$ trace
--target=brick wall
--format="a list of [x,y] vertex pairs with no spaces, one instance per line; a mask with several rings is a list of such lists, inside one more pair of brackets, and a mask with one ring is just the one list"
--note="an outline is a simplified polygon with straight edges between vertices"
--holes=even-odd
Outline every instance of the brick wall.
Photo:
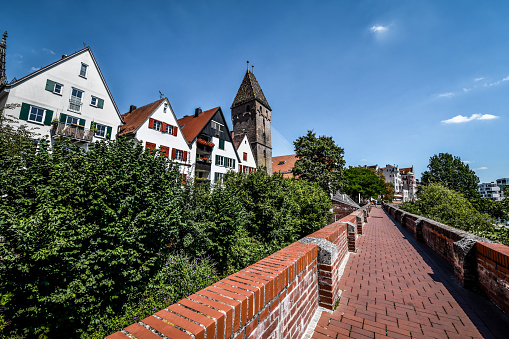
[[479,285],[487,294],[491,300],[507,314],[509,314],[509,247],[501,244],[478,242],[476,245],[477,251],[478,279]]
[[399,209],[393,205],[385,204],[383,208],[403,226],[411,230],[417,239],[424,242],[437,253],[449,264],[454,268],[455,276],[462,286],[469,288],[481,288],[496,305],[509,315],[509,247],[502,244],[495,243],[491,241],[423,217],[411,214]]
[[339,267],[345,258],[349,247],[350,238],[353,233],[354,245],[358,230],[357,219],[366,220],[370,205],[361,210],[338,221],[316,232],[254,264],[158,312],[107,337],[109,339],[125,339],[133,335],[139,339],[160,338],[159,334],[173,338],[192,338],[201,339],[224,338],[297,338],[302,336],[319,305],[327,308],[332,309],[339,293]]

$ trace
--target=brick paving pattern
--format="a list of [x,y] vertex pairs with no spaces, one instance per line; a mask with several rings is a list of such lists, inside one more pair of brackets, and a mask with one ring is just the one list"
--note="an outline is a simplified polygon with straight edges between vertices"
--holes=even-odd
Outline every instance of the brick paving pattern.
[[359,237],[358,252],[350,256],[344,273],[340,280],[340,288],[342,292],[337,309],[331,314],[324,312],[320,318],[312,338],[388,338],[483,338],[478,330],[442,283],[433,279],[434,272],[381,208],[374,208],[365,227],[365,235]]

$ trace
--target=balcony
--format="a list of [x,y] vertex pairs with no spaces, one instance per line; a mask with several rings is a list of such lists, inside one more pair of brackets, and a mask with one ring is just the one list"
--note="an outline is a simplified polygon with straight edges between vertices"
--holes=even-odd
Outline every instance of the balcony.
[[91,142],[94,136],[94,132],[81,126],[73,124],[68,125],[64,123],[54,123],[52,131],[52,137],[67,137],[77,141],[86,142]]

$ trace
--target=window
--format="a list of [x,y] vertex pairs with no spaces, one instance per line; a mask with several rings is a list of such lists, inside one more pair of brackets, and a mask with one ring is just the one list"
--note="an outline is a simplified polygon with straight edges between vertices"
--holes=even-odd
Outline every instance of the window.
[[187,151],[177,150],[179,149],[173,149],[172,152],[172,159],[184,161],[187,161],[187,157],[188,153]]
[[80,72],[80,76],[82,77],[86,77],[86,76],[88,65],[84,64],[83,62],[81,65]]
[[102,138],[106,137],[107,130],[107,126],[100,124],[95,124],[95,127],[94,136],[98,137],[102,137]]
[[144,149],[149,150],[155,150],[156,146],[156,144],[154,143],[146,142],[146,148]]
[[67,116],[66,119],[66,125],[79,125],[79,121],[80,119],[76,117],[71,116]]
[[57,83],[51,80],[47,79],[46,85],[45,89],[56,94],[61,94],[62,92],[63,85],[59,83]]
[[243,161],[247,161],[247,153],[245,152],[243,152]]
[[28,117],[28,121],[36,122],[38,123],[42,123],[44,119],[45,111],[43,108],[35,107],[36,106],[31,106],[30,112]]
[[216,165],[220,166],[224,166],[224,157],[219,155],[216,155]]
[[161,129],[161,122],[156,120],[154,120],[154,129],[158,131],[162,130]]
[[224,174],[222,173],[215,173],[215,178],[214,182],[217,183],[223,183],[223,178]]
[[104,100],[96,97],[95,96],[91,96],[91,101],[90,105],[95,107],[102,108],[103,108],[104,102]]
[[225,163],[225,167],[234,168],[235,168],[235,159],[228,158],[224,158],[226,159]]
[[211,128],[215,130],[216,130],[217,133],[222,132],[223,132],[224,128],[225,127],[221,124],[217,122],[212,120],[211,123]]
[[183,151],[181,150],[176,150],[176,154],[175,159],[178,160],[182,160],[183,158]]
[[166,113],[167,112],[168,104],[166,103],[164,103],[164,107],[163,112]]
[[80,112],[82,103],[83,91],[80,90],[75,88],[72,88],[71,97],[70,99],[69,110],[77,112]]
[[177,127],[170,125],[167,124],[166,127],[166,133],[176,136],[177,134]]

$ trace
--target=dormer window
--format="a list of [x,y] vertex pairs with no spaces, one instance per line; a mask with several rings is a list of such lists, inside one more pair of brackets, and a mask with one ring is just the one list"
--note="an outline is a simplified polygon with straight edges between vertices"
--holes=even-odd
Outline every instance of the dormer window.
[[88,65],[87,65],[83,63],[81,63],[80,74],[81,77],[86,77],[86,76]]
[[166,113],[167,112],[168,104],[166,103],[165,102],[163,112]]

